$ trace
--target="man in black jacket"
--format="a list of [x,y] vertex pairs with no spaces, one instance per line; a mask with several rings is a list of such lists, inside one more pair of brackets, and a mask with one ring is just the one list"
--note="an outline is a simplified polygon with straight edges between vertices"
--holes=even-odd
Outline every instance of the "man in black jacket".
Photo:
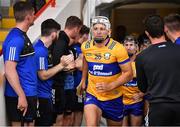
[[171,42],[166,42],[164,34],[164,25],[162,19],[157,15],[153,15],[148,17],[145,21],[145,32],[151,41],[152,45],[143,51],[138,55],[136,60],[137,78],[138,86],[141,91],[150,95],[149,102],[150,103],[148,116],[150,126],[168,126],[173,125],[179,126],[180,124],[180,77],[179,79],[180,73],[180,46],[176,45]]
[[[70,126],[72,123],[72,118],[73,118],[72,114],[74,106],[76,93],[75,94],[74,85],[73,73],[71,72],[74,67],[75,69],[75,63],[73,60],[71,64],[67,66],[66,70],[63,71],[58,73],[54,76],[55,98],[55,103],[57,116],[56,121],[56,125],[61,126]],[[67,18],[64,31],[62,31],[60,32],[58,40],[54,43],[52,49],[52,53],[53,65],[57,65],[60,61],[59,61],[62,55],[72,55],[73,58],[73,56],[72,49],[71,51],[70,47],[73,43],[73,41],[79,34],[79,32],[82,26],[82,22],[78,17],[74,16],[71,16]]]

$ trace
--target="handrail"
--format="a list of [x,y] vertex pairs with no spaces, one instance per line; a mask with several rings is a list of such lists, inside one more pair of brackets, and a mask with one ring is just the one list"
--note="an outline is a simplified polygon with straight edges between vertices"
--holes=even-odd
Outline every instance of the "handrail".
[[35,19],[37,19],[46,9],[50,4],[52,6],[50,7],[55,7],[56,3],[56,0],[50,0],[35,14]]

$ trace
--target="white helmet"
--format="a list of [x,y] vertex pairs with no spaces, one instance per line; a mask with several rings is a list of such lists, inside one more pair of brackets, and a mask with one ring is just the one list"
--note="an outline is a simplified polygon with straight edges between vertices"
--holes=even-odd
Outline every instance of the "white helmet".
[[110,22],[108,18],[104,16],[97,16],[93,18],[92,17],[91,24],[93,26],[98,23],[103,24],[105,25],[106,29],[110,29],[111,25],[110,26]]

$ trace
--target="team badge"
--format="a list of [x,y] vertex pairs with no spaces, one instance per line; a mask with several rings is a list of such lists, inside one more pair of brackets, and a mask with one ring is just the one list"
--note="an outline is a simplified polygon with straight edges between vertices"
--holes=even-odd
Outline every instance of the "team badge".
[[104,57],[105,60],[109,60],[111,55],[110,53],[106,53],[105,52]]

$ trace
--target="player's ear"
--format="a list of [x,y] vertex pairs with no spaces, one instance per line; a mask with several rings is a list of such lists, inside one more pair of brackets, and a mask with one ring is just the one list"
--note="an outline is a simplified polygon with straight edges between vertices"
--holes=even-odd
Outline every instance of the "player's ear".
[[109,29],[108,32],[108,36],[111,37],[112,29]]

